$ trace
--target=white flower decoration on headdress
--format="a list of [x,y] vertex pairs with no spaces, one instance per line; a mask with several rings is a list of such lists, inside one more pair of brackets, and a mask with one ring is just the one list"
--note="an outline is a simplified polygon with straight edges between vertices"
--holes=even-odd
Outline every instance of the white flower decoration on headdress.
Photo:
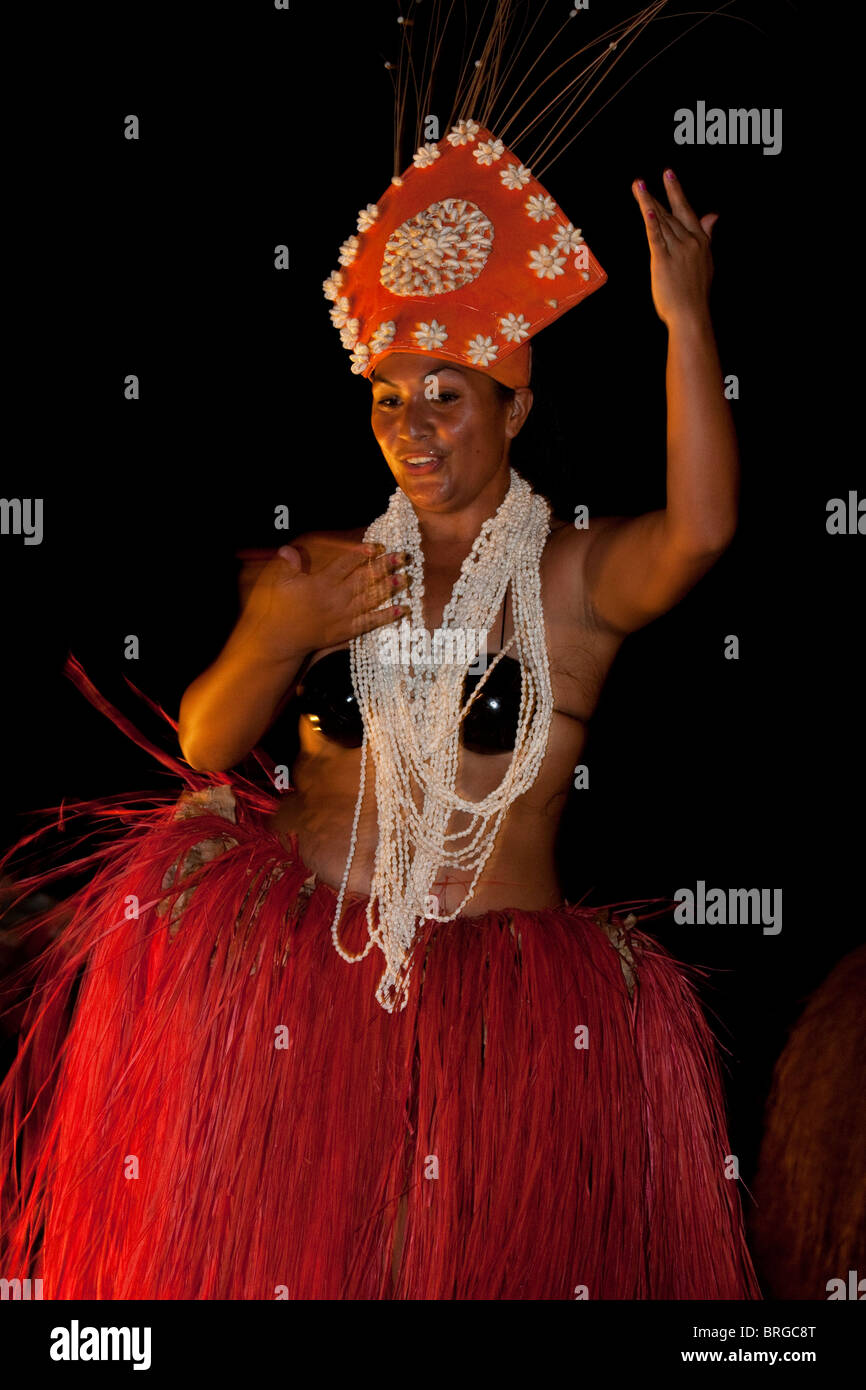
[[503,142],[497,138],[489,142],[479,142],[473,154],[479,164],[489,166],[494,162],[500,159],[505,149]]
[[492,338],[479,334],[473,339],[467,342],[467,356],[474,365],[487,366],[496,359],[498,352],[498,347],[493,344]]
[[349,317],[350,302],[348,297],[343,296],[338,299],[335,305],[329,312],[330,317],[332,322],[337,329],[343,329],[347,322]]
[[347,320],[340,333],[341,341],[343,346],[348,349],[354,348],[358,338],[359,332],[359,321],[356,317]]
[[369,362],[370,350],[368,344],[357,343],[351,355],[351,371],[355,374],[361,374],[366,368]]
[[373,225],[379,216],[379,209],[377,204],[371,203],[358,213],[357,227],[359,232],[365,232]]
[[529,336],[528,323],[523,314],[517,315],[510,313],[499,320],[499,328],[501,333],[508,341],[520,343]]
[[480,127],[474,120],[459,121],[452,129],[446,138],[453,147],[462,146],[474,141]]
[[396,325],[395,321],[388,321],[380,323],[370,340],[370,350],[374,353],[379,353],[389,346],[393,340],[396,330]]
[[343,283],[343,276],[341,271],[335,270],[323,283],[323,290],[326,299],[330,301],[336,301],[339,294],[339,290]]
[[575,250],[584,240],[580,228],[574,228],[573,224],[569,222],[565,228],[560,227],[553,233],[553,243],[556,248],[567,255],[571,250]]
[[543,245],[536,250],[530,252],[530,269],[540,278],[554,279],[557,275],[564,275],[562,267],[565,263],[566,258],[558,256],[547,245]]
[[530,196],[525,205],[528,215],[537,222],[551,218],[556,210],[556,202],[547,194],[541,196],[535,195]]
[[419,323],[418,328],[412,335],[417,341],[419,346],[428,352],[442,347],[448,336],[445,326],[433,319],[429,324],[423,322]]
[[436,160],[440,158],[440,151],[435,143],[428,143],[420,147],[413,156],[413,161],[416,168],[426,168],[432,165]]
[[385,248],[379,279],[382,286],[397,296],[432,296],[450,292],[474,281],[484,267],[493,244],[494,226],[475,203],[460,199],[450,198],[435,203],[406,221],[391,234]]
[[360,244],[358,236],[351,236],[340,246],[340,253],[338,257],[339,263],[344,266],[351,266],[355,260]]
[[510,164],[500,172],[500,177],[503,184],[506,188],[520,190],[529,182],[532,176],[531,171],[522,164]]

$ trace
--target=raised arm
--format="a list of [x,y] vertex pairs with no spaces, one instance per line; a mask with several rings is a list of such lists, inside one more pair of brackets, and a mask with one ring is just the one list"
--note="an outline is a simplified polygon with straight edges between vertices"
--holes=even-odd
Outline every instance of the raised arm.
[[584,559],[585,595],[591,610],[599,621],[622,633],[633,631],[673,607],[701,578],[730,543],[736,528],[739,482],[738,448],[730,407],[724,395],[723,380],[709,309],[709,293],[713,270],[710,241],[716,213],[697,219],[671,170],[664,176],[670,204],[669,212],[637,181],[632,187],[643,214],[650,251],[653,303],[668,331],[667,390],[667,492],[665,509],[630,518],[610,518],[590,525]]
[[269,728],[307,657],[315,650],[341,644],[355,636],[396,620],[405,611],[399,603],[379,612],[379,605],[392,594],[398,600],[406,579],[393,573],[402,560],[382,553],[384,547],[318,537],[304,537],[278,551],[264,566],[244,599],[241,615],[219,657],[188,687],[182,699],[178,723],[179,741],[184,758],[197,770],[224,771],[242,761]]

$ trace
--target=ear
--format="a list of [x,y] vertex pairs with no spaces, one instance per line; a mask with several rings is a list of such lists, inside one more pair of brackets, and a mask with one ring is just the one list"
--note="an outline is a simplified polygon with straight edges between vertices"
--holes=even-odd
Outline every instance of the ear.
[[519,433],[525,423],[533,404],[534,396],[530,388],[525,387],[516,389],[512,400],[506,425],[506,438],[513,439]]

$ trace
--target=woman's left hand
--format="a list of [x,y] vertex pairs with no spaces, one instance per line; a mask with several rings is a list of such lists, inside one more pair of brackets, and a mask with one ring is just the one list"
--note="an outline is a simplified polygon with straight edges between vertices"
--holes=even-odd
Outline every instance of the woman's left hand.
[[663,178],[671,210],[666,210],[638,180],[633,181],[632,190],[641,208],[651,255],[651,279],[653,303],[660,318],[670,328],[675,321],[685,318],[707,318],[709,311],[709,292],[714,270],[710,248],[712,231],[719,214],[711,213],[698,219],[673,172],[667,169]]

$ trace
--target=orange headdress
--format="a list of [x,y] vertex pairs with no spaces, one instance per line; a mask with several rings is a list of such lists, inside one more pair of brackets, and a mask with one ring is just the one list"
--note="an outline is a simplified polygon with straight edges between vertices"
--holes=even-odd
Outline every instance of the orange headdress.
[[[669,0],[658,0],[574,50],[565,31],[583,32],[571,23],[586,6],[566,11],[558,31],[545,46],[533,31],[547,0],[537,0],[529,33],[522,38],[516,22],[526,23],[525,6],[513,0],[496,0],[470,42],[469,52],[485,30],[479,58],[468,59],[456,86],[449,131],[440,139],[438,119],[429,116],[437,58],[453,4],[441,25],[435,22],[422,57],[409,54],[417,0],[409,0],[409,14],[400,17],[404,43],[395,91],[396,134],[393,179],[380,198],[359,212],[356,229],[340,247],[338,267],[323,284],[353,372],[369,377],[382,357],[397,352],[433,356],[475,369],[513,387],[529,385],[532,337],[605,283],[607,276],[576,227],[538,179],[572,141],[574,120],[607,73]],[[410,76],[417,100],[416,149],[411,167],[400,172],[400,148]],[[532,136],[531,170],[503,142],[519,118],[524,129],[514,131],[514,145]],[[560,39],[572,50],[545,77],[540,62]],[[572,64],[589,53],[594,55],[575,71]],[[524,52],[535,44],[542,50],[534,59]],[[536,86],[527,94],[524,88],[531,73]]]
[[510,386],[529,385],[530,338],[603,284],[607,277],[581,234],[531,172],[490,132],[469,119],[458,123],[442,141],[421,145],[410,168],[359,214],[356,232],[340,247],[340,267],[324,283],[325,296],[333,302],[331,317],[351,355],[352,371],[368,377],[382,357],[397,352],[431,355],[477,369]]

